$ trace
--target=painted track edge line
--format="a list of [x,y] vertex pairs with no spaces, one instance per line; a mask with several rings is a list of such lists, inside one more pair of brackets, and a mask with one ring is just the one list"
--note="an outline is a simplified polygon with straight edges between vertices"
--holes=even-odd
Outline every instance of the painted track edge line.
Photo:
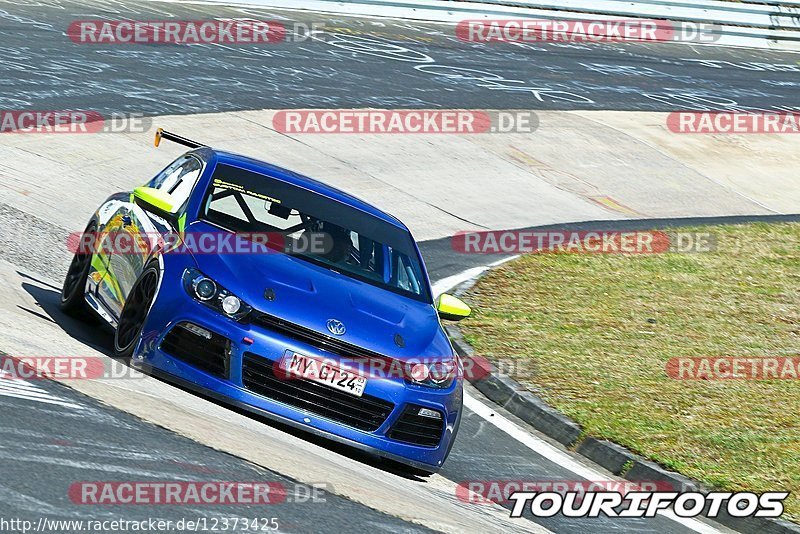
[[[590,467],[582,465],[565,453],[554,446],[528,432],[466,392],[464,398],[464,405],[486,421],[492,424],[542,457],[568,470],[582,478],[593,481],[615,481],[617,480]],[[661,511],[659,515],[672,520],[698,533],[707,534],[722,532],[718,529],[695,519],[680,518],[671,511]]]

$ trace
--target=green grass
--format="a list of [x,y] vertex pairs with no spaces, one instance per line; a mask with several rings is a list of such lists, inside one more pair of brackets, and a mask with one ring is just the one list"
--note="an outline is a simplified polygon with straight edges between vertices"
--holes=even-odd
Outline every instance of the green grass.
[[474,308],[474,316],[461,324],[466,338],[480,354],[496,361],[526,360],[514,377],[583,427],[586,435],[613,440],[671,469],[725,490],[790,491],[786,513],[796,521],[800,519],[800,380],[766,381],[679,381],[667,377],[665,363],[672,357],[759,356],[795,356],[800,354],[800,224],[753,224],[689,229],[716,233],[719,240],[717,252],[644,256],[555,254],[529,255],[491,271],[465,297]]

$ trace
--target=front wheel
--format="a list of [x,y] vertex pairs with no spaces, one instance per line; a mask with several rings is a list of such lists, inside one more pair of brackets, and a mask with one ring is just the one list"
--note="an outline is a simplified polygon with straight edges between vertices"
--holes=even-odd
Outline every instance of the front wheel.
[[151,263],[143,271],[134,285],[124,305],[114,337],[114,352],[117,357],[127,359],[131,357],[143,331],[144,325],[156,295],[160,274],[159,266],[155,263]]
[[92,222],[87,227],[82,237],[68,270],[63,286],[60,301],[60,306],[63,312],[71,316],[82,319],[87,319],[91,317],[85,298],[86,285],[93,257],[92,253],[83,250],[84,236],[92,236],[97,230],[97,224]]

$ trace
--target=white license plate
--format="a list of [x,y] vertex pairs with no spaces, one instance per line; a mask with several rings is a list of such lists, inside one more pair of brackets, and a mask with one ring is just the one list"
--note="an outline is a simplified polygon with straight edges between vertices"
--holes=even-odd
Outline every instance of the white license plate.
[[295,353],[288,352],[281,361],[281,368],[288,374],[288,378],[299,378],[326,385],[333,388],[358,397],[362,396],[367,383],[366,378],[350,370],[341,368],[336,362],[314,358]]

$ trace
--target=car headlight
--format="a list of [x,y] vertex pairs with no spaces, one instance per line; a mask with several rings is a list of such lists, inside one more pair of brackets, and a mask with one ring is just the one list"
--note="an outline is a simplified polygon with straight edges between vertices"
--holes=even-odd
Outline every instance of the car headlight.
[[422,361],[411,361],[406,364],[406,380],[412,384],[441,389],[445,389],[451,386],[457,375],[458,368],[455,360],[424,360]]
[[196,297],[202,301],[207,301],[213,298],[217,292],[217,287],[215,282],[207,277],[199,276],[192,281],[192,288]]
[[187,269],[183,276],[183,285],[188,294],[196,300],[225,315],[237,321],[243,319],[251,312],[252,308],[235,295],[196,269]]

